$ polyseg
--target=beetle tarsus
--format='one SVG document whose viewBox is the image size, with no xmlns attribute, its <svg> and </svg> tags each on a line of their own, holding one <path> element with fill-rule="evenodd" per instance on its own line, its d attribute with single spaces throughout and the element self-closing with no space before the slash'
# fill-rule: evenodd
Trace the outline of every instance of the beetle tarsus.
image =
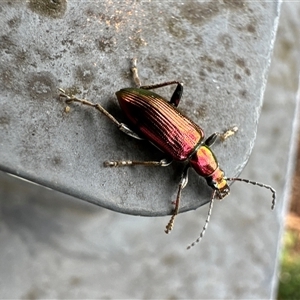
<svg viewBox="0 0 300 300">
<path fill-rule="evenodd" d="M 174 220 L 176 215 L 172 215 L 172 216 L 169 222 L 166 227 L 165 232 L 167 235 L 173 228 L 174 224 Z"/>
<path fill-rule="evenodd" d="M 175 207 L 172 215 L 170 220 L 167 225 L 165 231 L 167 234 L 173 229 L 174 225 L 175 218 L 179 211 L 179 207 L 180 203 L 181 195 L 182 190 L 185 188 L 188 182 L 188 171 L 190 167 L 191 166 L 187 165 L 184 170 L 182 174 L 180 183 L 179 184 L 177 195 L 175 203 Z"/>
<path fill-rule="evenodd" d="M 220 137 L 222 141 L 224 141 L 229 137 L 233 135 L 238 131 L 238 127 L 236 126 L 232 126 L 234 127 L 230 128 L 222 134 L 220 134 Z"/>
<path fill-rule="evenodd" d="M 167 225 L 166 226 L 165 233 L 167 233 L 167 234 L 173 229 L 174 225 L 175 218 L 178 214 L 179 210 L 179 207 L 181 195 L 182 190 L 185 186 L 187 182 L 187 180 L 185 184 L 183 183 L 182 182 L 184 180 L 181 180 L 181 183 L 180 182 L 179 187 L 175 203 L 175 207 L 172 215 Z"/>
<path fill-rule="evenodd" d="M 220 132 L 215 132 L 208 137 L 205 141 L 205 145 L 209 147 L 211 147 L 217 140 L 218 137 L 219 139 L 220 137 L 221 141 L 225 141 L 228 138 L 233 135 L 238 131 L 238 127 L 236 126 L 234 126 L 230 128 L 222 133 Z"/>
<path fill-rule="evenodd" d="M 131 70 L 133 77 L 133 79 L 137 87 L 140 88 L 141 84 L 141 83 L 138 73 L 137 62 L 137 58 L 133 58 L 131 61 L 132 65 L 131 66 Z"/>
<path fill-rule="evenodd" d="M 105 167 L 114 167 L 125 166 L 132 165 L 132 161 L 106 161 L 103 163 Z"/>
</svg>

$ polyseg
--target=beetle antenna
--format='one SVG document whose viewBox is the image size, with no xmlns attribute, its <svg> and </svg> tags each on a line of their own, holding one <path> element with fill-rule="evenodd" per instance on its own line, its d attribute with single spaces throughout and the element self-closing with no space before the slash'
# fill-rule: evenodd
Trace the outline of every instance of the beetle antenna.
<svg viewBox="0 0 300 300">
<path fill-rule="evenodd" d="M 231 181 L 236 181 L 245 182 L 253 185 L 257 185 L 257 186 L 265 188 L 270 190 L 272 194 L 272 204 L 271 209 L 274 209 L 276 202 L 276 193 L 275 189 L 268 185 L 261 183 L 253 181 L 247 179 L 239 178 L 226 178 L 226 180 Z"/>
<path fill-rule="evenodd" d="M 193 247 L 202 240 L 203 237 L 208 226 L 208 222 L 209 223 L 212 211 L 214 200 L 216 192 L 214 191 L 212 198 L 210 202 L 210 204 L 207 217 L 205 223 L 201 232 L 200 233 L 199 237 L 187 247 L 187 250 L 191 249 Z"/>
</svg>

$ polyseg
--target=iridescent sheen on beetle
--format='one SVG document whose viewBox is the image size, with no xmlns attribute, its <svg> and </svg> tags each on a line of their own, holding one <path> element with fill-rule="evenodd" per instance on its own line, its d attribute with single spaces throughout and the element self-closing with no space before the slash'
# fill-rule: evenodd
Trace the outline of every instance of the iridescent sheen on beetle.
<svg viewBox="0 0 300 300">
<path fill-rule="evenodd" d="M 172 81 L 154 85 L 145 86 L 141 86 L 136 64 L 136 59 L 133 59 L 131 71 L 137 88 L 126 88 L 119 90 L 116 94 L 120 106 L 128 120 L 129 126 L 123 123 L 118 122 L 110 113 L 99 104 L 95 104 L 87 100 L 68 95 L 61 89 L 60 96 L 66 99 L 66 103 L 78 102 L 96 109 L 110 119 L 121 131 L 134 138 L 139 139 L 146 139 L 166 154 L 167 158 L 159 161 L 137 161 L 133 160 L 111 161 L 104 162 L 104 167 L 130 166 L 134 165 L 155 166 L 160 166 L 164 167 L 170 165 L 173 160 L 185 163 L 185 167 L 182 174 L 178 187 L 177 197 L 174 202 L 175 206 L 170 220 L 166 227 L 165 232 L 168 233 L 173 229 L 175 217 L 179 211 L 181 194 L 188 181 L 188 171 L 191 166 L 200 176 L 205 178 L 207 183 L 213 190 L 207 218 L 204 226 L 198 238 L 188 246 L 188 250 L 201 240 L 206 230 L 211 214 L 214 199 L 222 199 L 228 195 L 230 191 L 228 184 L 229 181 L 241 181 L 262 187 L 268 189 L 272 192 L 272 210 L 275 206 L 276 192 L 271 186 L 246 179 L 236 178 L 228 178 L 220 168 L 216 157 L 210 148 L 218 138 L 224 140 L 233 135 L 238 131 L 236 125 L 223 133 L 215 132 L 205 139 L 203 129 L 186 116 L 179 112 L 176 108 L 180 102 L 183 90 L 183 84 L 178 81 Z M 169 101 L 149 90 L 171 85 L 176 83 L 176 88 L 170 100 Z"/>
</svg>

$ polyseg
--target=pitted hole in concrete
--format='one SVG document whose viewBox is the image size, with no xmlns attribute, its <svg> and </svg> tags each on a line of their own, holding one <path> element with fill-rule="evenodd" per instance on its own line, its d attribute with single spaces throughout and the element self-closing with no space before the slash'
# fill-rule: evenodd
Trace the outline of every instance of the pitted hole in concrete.
<svg viewBox="0 0 300 300">
<path fill-rule="evenodd" d="M 123 17 L 127 14 L 124 11 L 124 15 L 119 13 L 112 14 L 114 15 L 104 13 L 103 10 L 106 9 L 102 6 L 96 6 L 92 4 L 92 7 L 87 9 L 84 13 L 88 18 L 96 20 L 100 23 L 104 23 L 109 27 L 111 26 L 116 28 L 120 26 L 122 22 L 126 21 L 126 16 L 125 18 Z M 128 9 L 130 10 L 129 6 Z"/>
<path fill-rule="evenodd" d="M 69 87 L 62 87 L 62 88 L 65 92 L 67 95 L 74 96 L 80 96 L 81 92 L 82 94 L 81 89 L 81 87 L 73 86 Z"/>
<path fill-rule="evenodd" d="M 238 58 L 237 60 L 236 58 L 236 63 L 240 68 L 244 70 L 244 72 L 247 76 L 251 76 L 251 72 L 249 68 L 246 67 L 246 63 L 244 59 L 242 58 Z"/>
<path fill-rule="evenodd" d="M 225 63 L 222 59 L 216 58 L 214 58 L 208 55 L 204 55 L 200 57 L 202 64 L 202 69 L 204 69 L 208 72 L 212 73 L 213 72 L 219 72 L 219 69 L 225 67 Z"/>
<path fill-rule="evenodd" d="M 241 80 L 242 78 L 240 74 L 236 73 L 234 75 L 234 79 L 237 80 Z"/>
<path fill-rule="evenodd" d="M 151 55 L 148 57 L 150 63 L 150 67 L 153 71 L 155 75 L 165 75 L 168 71 L 170 66 L 170 62 L 168 57 L 166 55 L 156 56 L 155 57 Z M 155 81 L 157 80 L 153 79 L 154 82 L 157 82 Z M 175 79 L 171 79 L 169 80 L 173 80 Z M 174 86 L 173 89 L 175 86 L 174 84 Z"/>
<path fill-rule="evenodd" d="M 9 126 L 11 122 L 11 117 L 7 112 L 3 111 L 1 111 L 0 114 L 0 128 L 3 129 L 9 127 Z"/>
<path fill-rule="evenodd" d="M 80 66 L 77 67 L 75 71 L 75 78 L 79 81 L 85 86 L 91 84 L 95 79 L 95 67 L 89 64 L 85 63 Z"/>
<path fill-rule="evenodd" d="M 7 54 L 12 54 L 17 47 L 17 43 L 14 41 L 13 40 L 11 36 L 7 35 L 2 35 L 0 38 L 0 48 L 1 52 L 3 51 Z"/>
<path fill-rule="evenodd" d="M 44 100 L 57 97 L 57 89 L 58 85 L 57 81 L 51 73 L 47 72 L 41 72 L 39 73 L 33 73 L 29 75 L 28 86 L 27 84 L 28 91 L 32 99 L 40 100 Z"/>
<path fill-rule="evenodd" d="M 21 23 L 21 18 L 17 16 L 14 16 L 14 17 L 7 21 L 8 26 L 12 29 L 15 29 L 19 27 Z"/>
<path fill-rule="evenodd" d="M 169 32 L 176 38 L 181 39 L 185 39 L 187 36 L 187 31 L 182 28 L 181 20 L 176 18 L 170 18 L 167 22 Z"/>
<path fill-rule="evenodd" d="M 62 161 L 63 161 L 61 156 L 57 154 L 55 154 L 51 159 L 51 165 L 54 167 L 60 167 L 58 166 L 62 165 Z"/>
<path fill-rule="evenodd" d="M 202 69 L 199 71 L 199 74 L 200 80 L 204 81 L 206 79 L 207 73 L 206 75 L 206 70 Z"/>
<path fill-rule="evenodd" d="M 79 45 L 80 46 L 76 47 L 74 53 L 75 51 L 76 55 L 81 55 L 85 54 L 86 50 L 87 49 L 83 46 Z"/>
<path fill-rule="evenodd" d="M 252 24 L 248 24 L 246 27 L 247 31 L 250 33 L 256 33 L 256 27 Z"/>
<path fill-rule="evenodd" d="M 67 47 L 74 46 L 75 43 L 73 39 L 69 38 L 65 38 L 67 39 L 63 39 L 61 42 L 62 45 Z"/>
<path fill-rule="evenodd" d="M 15 65 L 17 66 L 24 65 L 26 64 L 28 59 L 28 55 L 26 51 L 22 49 L 18 50 L 17 50 L 15 54 Z"/>
<path fill-rule="evenodd" d="M 218 39 L 222 45 L 223 45 L 226 50 L 231 49 L 233 45 L 233 41 L 232 37 L 228 34 L 220 34 L 218 37 Z"/>
<path fill-rule="evenodd" d="M 216 59 L 215 64 L 217 66 L 221 68 L 224 68 L 225 66 L 225 65 L 224 61 L 220 59 Z"/>
<path fill-rule="evenodd" d="M 198 3 L 194 1 L 190 0 L 191 1 L 185 1 L 181 8 L 181 13 L 182 17 L 186 19 L 190 22 L 195 25 L 202 25 L 208 22 L 217 15 L 223 10 L 244 10 L 247 8 L 246 1 L 240 0 L 223 0 L 221 4 L 219 1 L 201 2 Z"/>
<path fill-rule="evenodd" d="M 14 83 L 15 77 L 12 69 L 8 67 L 4 68 L 5 69 L 0 70 L 0 86 L 1 90 L 13 90 L 15 85 Z"/>
<path fill-rule="evenodd" d="M 40 299 L 46 297 L 45 292 L 42 288 L 34 286 L 31 286 L 28 291 L 25 292 L 24 295 L 22 295 L 21 299 Z"/>
<path fill-rule="evenodd" d="M 247 96 L 247 92 L 244 88 L 244 90 L 239 90 L 239 94 L 242 98 L 246 98 Z"/>
<path fill-rule="evenodd" d="M 246 65 L 245 60 L 241 58 L 237 58 L 239 59 L 236 59 L 236 63 L 239 67 L 244 68 Z"/>
<path fill-rule="evenodd" d="M 246 75 L 249 76 L 251 76 L 251 72 L 249 68 L 245 68 L 244 70 Z"/>
<path fill-rule="evenodd" d="M 140 33 L 135 33 L 131 39 L 132 42 L 134 47 L 137 49 L 138 49 L 142 47 L 147 45 L 147 43 L 143 37 L 142 37 Z"/>
<path fill-rule="evenodd" d="M 39 14 L 39 15 L 51 18 L 62 18 L 64 15 L 66 11 L 67 7 L 67 0 L 29 0 L 28 4 L 28 8 L 35 13 Z"/>
<path fill-rule="evenodd" d="M 102 37 L 97 40 L 96 41 L 96 45 L 97 47 L 101 52 L 110 53 L 114 52 L 116 48 L 116 41 L 114 37 Z"/>
<path fill-rule="evenodd" d="M 246 7 L 246 5 L 245 1 L 241 0 L 223 0 L 224 5 L 228 8 L 233 10 L 242 9 Z"/>
<path fill-rule="evenodd" d="M 200 3 L 193 1 L 189 0 L 191 1 L 185 1 L 181 8 L 181 15 L 190 22 L 195 25 L 202 25 L 208 22 L 215 16 L 220 12 L 221 5 L 217 2 L 204 2 L 206 3 L 200 2 Z"/>
</svg>

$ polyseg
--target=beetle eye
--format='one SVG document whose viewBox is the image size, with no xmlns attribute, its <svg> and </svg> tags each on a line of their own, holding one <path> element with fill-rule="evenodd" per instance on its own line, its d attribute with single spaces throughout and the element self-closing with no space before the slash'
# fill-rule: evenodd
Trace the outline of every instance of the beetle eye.
<svg viewBox="0 0 300 300">
<path fill-rule="evenodd" d="M 206 178 L 208 185 L 212 187 L 216 192 L 216 198 L 220 200 L 224 198 L 229 195 L 230 191 L 230 189 L 228 185 L 226 180 L 223 178 L 220 179 L 222 180 L 216 181 L 211 177 L 207 177 L 209 178 Z"/>
<path fill-rule="evenodd" d="M 230 190 L 227 184 L 225 184 L 227 185 L 222 188 L 217 189 L 217 193 L 218 197 L 220 200 L 224 198 L 229 195 L 230 191 Z"/>
</svg>

